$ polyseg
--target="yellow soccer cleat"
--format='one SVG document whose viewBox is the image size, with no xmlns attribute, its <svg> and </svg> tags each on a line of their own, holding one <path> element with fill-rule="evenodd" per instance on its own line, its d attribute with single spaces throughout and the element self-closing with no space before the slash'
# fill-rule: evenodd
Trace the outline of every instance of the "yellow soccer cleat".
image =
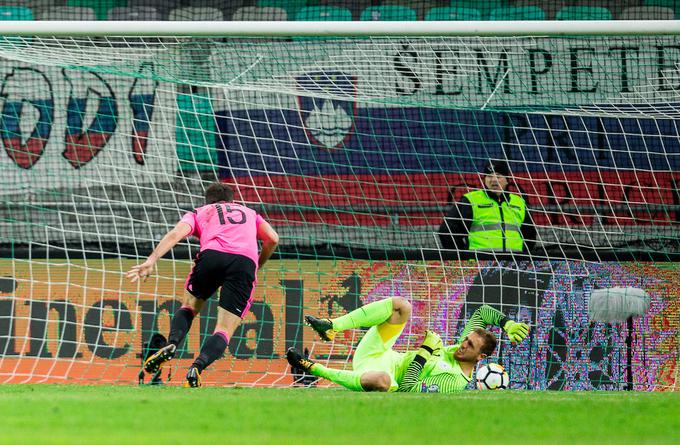
<svg viewBox="0 0 680 445">
<path fill-rule="evenodd" d="M 186 380 L 184 384 L 184 388 L 197 388 L 202 386 L 199 369 L 194 366 L 192 366 L 189 370 L 186 376 Z"/>
<path fill-rule="evenodd" d="M 327 341 L 331 341 L 334 339 L 336 332 L 333 328 L 332 320 L 328 319 L 322 319 L 307 315 L 305 317 L 306 323 L 316 331 L 322 340 Z"/>
<path fill-rule="evenodd" d="M 174 356 L 177 347 L 173 344 L 169 344 L 162 348 L 161 348 L 147 359 L 144 364 L 144 370 L 148 373 L 153 374 L 159 371 L 164 363 L 172 359 Z"/>
<path fill-rule="evenodd" d="M 286 357 L 288 362 L 293 368 L 298 369 L 306 373 L 310 373 L 311 368 L 316 363 L 311 360 L 302 356 L 295 348 L 291 347 L 286 351 Z"/>
</svg>

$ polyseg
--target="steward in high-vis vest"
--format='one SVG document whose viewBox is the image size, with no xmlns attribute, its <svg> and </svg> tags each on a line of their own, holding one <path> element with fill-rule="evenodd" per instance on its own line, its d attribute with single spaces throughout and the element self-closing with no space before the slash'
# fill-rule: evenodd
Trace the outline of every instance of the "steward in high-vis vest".
<svg viewBox="0 0 680 445">
<path fill-rule="evenodd" d="M 508 163 L 502 161 L 490 160 L 483 169 L 485 189 L 468 192 L 463 198 L 450 209 L 440 227 L 438 233 L 443 249 L 450 249 L 505 253 L 527 253 L 535 243 L 536 232 L 524 200 L 521 196 L 507 191 L 509 171 Z"/>
</svg>

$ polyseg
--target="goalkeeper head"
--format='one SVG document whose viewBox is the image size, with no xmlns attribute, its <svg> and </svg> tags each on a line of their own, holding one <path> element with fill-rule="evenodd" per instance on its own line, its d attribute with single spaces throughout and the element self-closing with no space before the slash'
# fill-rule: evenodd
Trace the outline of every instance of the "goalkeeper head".
<svg viewBox="0 0 680 445">
<path fill-rule="evenodd" d="M 497 340 L 495 335 L 486 329 L 480 328 L 476 328 L 461 340 L 458 349 L 454 352 L 453 356 L 458 363 L 468 363 L 473 365 L 493 354 L 497 345 Z"/>
<path fill-rule="evenodd" d="M 432 331 L 427 331 L 422 344 L 420 348 L 426 357 L 433 355 L 438 355 L 440 350 L 445 350 L 449 354 L 464 368 L 474 367 L 480 361 L 492 355 L 497 345 L 497 340 L 495 335 L 489 331 L 483 328 L 475 328 L 463 337 L 454 346 L 445 347 L 439 335 Z"/>
</svg>

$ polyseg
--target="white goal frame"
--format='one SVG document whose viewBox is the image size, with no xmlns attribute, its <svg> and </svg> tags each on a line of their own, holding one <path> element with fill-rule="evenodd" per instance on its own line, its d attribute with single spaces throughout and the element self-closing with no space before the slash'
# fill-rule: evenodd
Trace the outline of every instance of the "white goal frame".
<svg viewBox="0 0 680 445">
<path fill-rule="evenodd" d="M 0 22 L 0 35 L 11 36 L 205 36 L 241 36 L 245 37 L 308 36 L 468 36 L 526 36 L 667 35 L 680 35 L 680 20 L 602 20 L 582 21 L 368 21 L 364 22 L 314 21 L 304 22 L 264 21 L 4 21 Z"/>
</svg>

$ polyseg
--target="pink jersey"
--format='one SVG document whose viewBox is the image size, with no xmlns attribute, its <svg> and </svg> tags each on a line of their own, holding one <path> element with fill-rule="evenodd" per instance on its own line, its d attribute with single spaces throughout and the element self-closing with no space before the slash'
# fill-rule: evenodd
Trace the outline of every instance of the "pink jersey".
<svg viewBox="0 0 680 445">
<path fill-rule="evenodd" d="M 257 267 L 259 256 L 258 252 L 257 233 L 258 228 L 264 220 L 257 212 L 245 206 L 231 202 L 222 202 L 203 206 L 185 214 L 180 221 L 189 224 L 192 230 L 190 235 L 198 237 L 200 241 L 200 252 L 209 249 L 234 254 L 242 255 L 252 259 Z"/>
</svg>

